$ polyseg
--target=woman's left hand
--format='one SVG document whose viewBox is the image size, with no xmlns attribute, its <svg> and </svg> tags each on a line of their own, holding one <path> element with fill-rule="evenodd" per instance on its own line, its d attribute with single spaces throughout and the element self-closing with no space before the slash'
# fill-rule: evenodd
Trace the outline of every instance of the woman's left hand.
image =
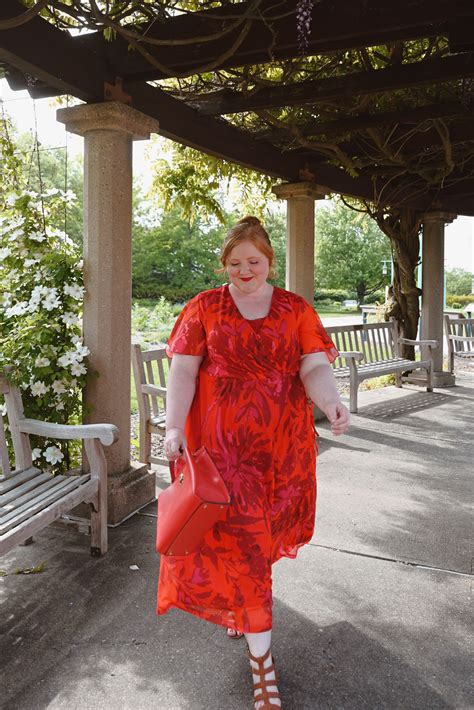
<svg viewBox="0 0 474 710">
<path fill-rule="evenodd" d="M 332 433 L 336 436 L 340 435 L 346 432 L 350 425 L 350 413 L 346 406 L 340 401 L 334 401 L 327 405 L 324 412 L 331 425 Z"/>
</svg>

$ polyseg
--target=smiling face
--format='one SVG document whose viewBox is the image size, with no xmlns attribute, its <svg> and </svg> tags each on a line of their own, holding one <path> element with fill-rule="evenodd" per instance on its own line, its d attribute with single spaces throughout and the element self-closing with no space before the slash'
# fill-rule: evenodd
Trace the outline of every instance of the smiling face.
<svg viewBox="0 0 474 710">
<path fill-rule="evenodd" d="M 269 273 L 270 265 L 269 260 L 256 246 L 252 241 L 245 240 L 240 242 L 232 249 L 226 262 L 226 267 L 231 283 L 242 292 L 246 294 L 254 293 L 258 289 L 266 282 Z"/>
</svg>

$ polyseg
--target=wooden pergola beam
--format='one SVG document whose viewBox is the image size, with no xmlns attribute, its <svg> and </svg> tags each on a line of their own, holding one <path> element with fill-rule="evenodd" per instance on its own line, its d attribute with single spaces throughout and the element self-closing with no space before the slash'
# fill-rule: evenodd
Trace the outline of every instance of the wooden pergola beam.
<svg viewBox="0 0 474 710">
<path fill-rule="evenodd" d="M 342 134 L 359 132 L 371 127 L 391 126 L 398 124 L 417 124 L 428 119 L 443 118 L 458 116 L 469 116 L 474 112 L 474 107 L 455 102 L 449 102 L 438 104 L 431 104 L 414 108 L 389 112 L 380 112 L 367 114 L 331 121 L 316 121 L 299 126 L 300 135 L 308 139 L 318 136 L 333 136 Z M 272 129 L 259 133 L 257 137 L 264 140 L 282 140 L 288 132 L 281 129 Z"/>
<path fill-rule="evenodd" d="M 33 20 L 13 29 L 0 31 L 0 62 L 12 65 L 27 75 L 55 88 L 61 94 L 71 94 L 85 101 L 101 101 L 104 96 L 104 81 L 111 81 L 113 77 L 104 61 L 92 52 L 84 53 L 79 46 L 75 45 L 68 33 L 58 30 L 53 25 L 36 16 Z M 24 12 L 26 7 L 16 0 L 3 0 L 0 4 L 0 20 L 8 19 Z"/>
<path fill-rule="evenodd" d="M 301 180 L 301 172 L 308 169 L 308 162 L 295 156 L 287 156 L 270 144 L 265 144 L 223 121 L 201 116 L 196 110 L 162 91 L 145 83 L 133 83 L 129 85 L 125 84 L 124 89 L 131 97 L 134 108 L 158 120 L 160 124 L 160 134 L 180 143 L 268 175 L 290 181 Z M 110 76 L 105 72 L 103 60 L 93 53 L 84 51 L 68 34 L 57 29 L 41 18 L 36 18 L 30 22 L 13 30 L 0 32 L 0 58 L 34 77 L 38 77 L 63 93 L 68 93 L 90 102 L 103 101 L 103 78 Z M 369 199 L 372 194 L 372 184 L 369 178 L 354 178 L 338 168 L 323 165 L 318 167 L 316 179 L 331 190 Z M 0 6 L 0 19 L 19 14 L 25 8 L 15 0 L 5 0 L 5 4 Z M 59 57 L 72 57 L 73 61 L 59 61 Z M 48 48 L 60 51 L 58 55 L 48 52 Z"/>
<path fill-rule="evenodd" d="M 227 91 L 201 95 L 195 99 L 201 113 L 205 115 L 220 115 L 252 111 L 284 106 L 294 106 L 313 105 L 327 101 L 345 98 L 352 95 L 368 95 L 428 84 L 434 84 L 462 78 L 470 78 L 474 76 L 474 52 L 439 58 L 378 70 L 354 73 L 348 75 L 262 89 L 251 95 L 231 94 Z"/>
<path fill-rule="evenodd" d="M 259 10 L 263 19 L 255 12 L 252 27 L 243 42 L 231 56 L 223 56 L 236 38 L 241 27 L 219 39 L 208 42 L 197 41 L 188 45 L 154 47 L 146 44 L 147 51 L 167 68 L 166 72 L 154 67 L 137 51 L 130 51 L 126 40 L 118 38 L 111 42 L 104 40 L 100 32 L 77 37 L 74 41 L 91 50 L 102 53 L 118 75 L 128 80 L 153 80 L 175 75 L 189 76 L 194 74 L 204 65 L 223 55 L 219 68 L 226 68 L 271 62 L 299 56 L 319 54 L 448 34 L 448 18 L 453 14 L 453 7 L 449 0 L 431 0 L 367 3 L 360 0 L 346 3 L 342 12 L 336 12 L 332 3 L 315 3 L 312 12 L 312 28 L 307 49 L 303 53 L 299 47 L 296 28 L 296 0 L 262 0 Z M 243 3 L 222 8 L 192 13 L 155 23 L 146 34 L 151 38 L 165 40 L 182 40 L 221 31 L 225 25 L 225 18 L 231 18 L 243 13 L 250 3 Z M 470 0 L 456 0 L 456 16 L 461 23 L 474 15 L 474 6 Z M 280 19 L 270 20 L 273 15 Z"/>
</svg>

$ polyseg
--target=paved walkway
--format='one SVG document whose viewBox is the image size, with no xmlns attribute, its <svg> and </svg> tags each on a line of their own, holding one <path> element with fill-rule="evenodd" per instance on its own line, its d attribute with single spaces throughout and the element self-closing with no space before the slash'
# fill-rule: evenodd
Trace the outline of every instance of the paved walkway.
<svg viewBox="0 0 474 710">
<path fill-rule="evenodd" d="M 334 439 L 326 424 L 319 424 L 317 531 L 311 544 L 301 550 L 297 561 L 281 560 L 274 568 L 274 650 L 281 677 L 280 684 L 285 710 L 338 710 L 343 709 L 436 710 L 474 708 L 474 698 L 468 641 L 472 626 L 472 479 L 474 408 L 474 373 L 460 375 L 459 386 L 428 394 L 413 387 L 391 388 L 360 393 L 360 408 L 347 435 Z M 52 526 L 36 536 L 34 545 L 18 548 L 0 561 L 8 575 L 3 577 L 0 703 L 7 710 L 96 710 L 251 710 L 250 678 L 242 641 L 227 641 L 223 630 L 177 610 L 159 619 L 154 615 L 157 565 L 154 549 L 154 503 L 110 532 L 110 552 L 100 561 L 89 557 L 87 537 L 75 531 Z M 43 574 L 15 575 L 14 570 L 43 562 L 47 565 Z"/>
</svg>

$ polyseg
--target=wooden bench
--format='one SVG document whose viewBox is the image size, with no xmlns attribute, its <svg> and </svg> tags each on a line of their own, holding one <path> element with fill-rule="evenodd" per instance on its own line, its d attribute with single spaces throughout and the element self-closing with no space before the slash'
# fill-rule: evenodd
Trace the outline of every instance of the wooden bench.
<svg viewBox="0 0 474 710">
<path fill-rule="evenodd" d="M 448 344 L 448 349 L 449 369 L 452 374 L 454 370 L 454 359 L 458 358 L 463 361 L 474 361 L 474 318 L 452 317 L 445 315 L 444 318 L 445 331 Z"/>
<path fill-rule="evenodd" d="M 165 347 L 158 347 L 142 352 L 141 345 L 132 342 L 132 362 L 139 413 L 139 461 L 150 466 L 152 463 L 169 466 L 166 458 L 153 456 L 151 450 L 151 434 L 157 434 L 164 436 L 166 432 L 165 420 L 166 416 L 166 376 L 169 369 L 170 360 L 167 356 Z"/>
<path fill-rule="evenodd" d="M 82 502 L 91 504 L 91 554 L 97 557 L 107 552 L 107 467 L 102 445 L 111 445 L 118 437 L 118 429 L 112 424 L 62 425 L 25 418 L 20 390 L 8 382 L 6 375 L 0 373 L 0 393 L 5 399 L 9 430 L 8 435 L 13 446 L 15 463 L 11 469 L 3 416 L 0 414 L 0 554 L 6 553 L 16 545 L 30 540 L 32 535 L 45 527 Z M 90 468 L 90 473 L 76 474 L 72 472 L 56 476 L 33 465 L 29 434 L 50 439 L 82 439 Z"/>
<path fill-rule="evenodd" d="M 412 340 L 400 337 L 396 321 L 392 319 L 387 322 L 371 323 L 340 326 L 332 326 L 325 328 L 341 354 L 332 364 L 336 378 L 349 379 L 350 383 L 350 411 L 354 413 L 358 412 L 357 401 L 359 384 L 364 380 L 389 374 L 395 374 L 397 387 L 402 387 L 402 372 L 423 369 L 427 371 L 427 391 L 432 392 L 432 348 L 439 346 L 436 340 Z M 401 358 L 400 347 L 402 343 L 426 348 L 428 355 L 422 352 L 423 358 L 417 361 Z"/>
</svg>

